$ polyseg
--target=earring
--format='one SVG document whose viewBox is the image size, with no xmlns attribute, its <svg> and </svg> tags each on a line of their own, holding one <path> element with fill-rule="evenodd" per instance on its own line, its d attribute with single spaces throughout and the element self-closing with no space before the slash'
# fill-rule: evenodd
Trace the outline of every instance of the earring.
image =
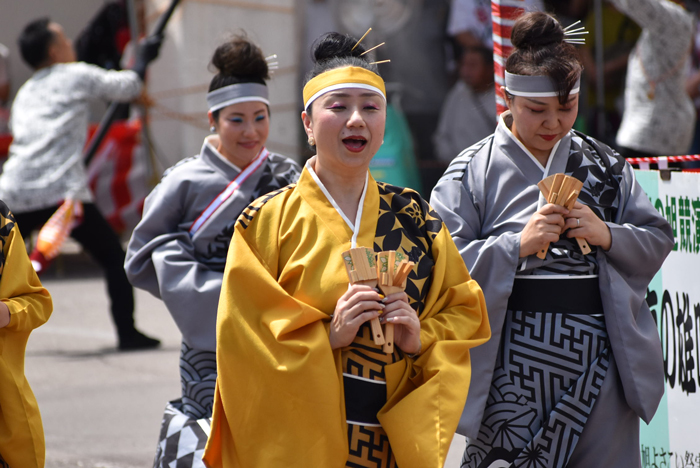
<svg viewBox="0 0 700 468">
<path fill-rule="evenodd" d="M 212 133 L 216 133 L 216 129 L 215 126 L 211 125 L 213 126 L 210 126 L 210 132 Z"/>
<path fill-rule="evenodd" d="M 313 136 L 309 136 L 308 139 L 308 143 L 310 146 L 314 146 L 316 145 L 315 138 Z"/>
</svg>

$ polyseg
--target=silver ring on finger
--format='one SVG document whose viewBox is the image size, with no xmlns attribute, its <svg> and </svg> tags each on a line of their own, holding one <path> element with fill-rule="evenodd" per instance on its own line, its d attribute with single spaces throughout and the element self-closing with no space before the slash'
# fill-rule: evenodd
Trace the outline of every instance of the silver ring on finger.
<svg viewBox="0 0 700 468">
<path fill-rule="evenodd" d="M 577 227 L 580 227 L 580 218 L 576 218 L 577 220 Z"/>
</svg>

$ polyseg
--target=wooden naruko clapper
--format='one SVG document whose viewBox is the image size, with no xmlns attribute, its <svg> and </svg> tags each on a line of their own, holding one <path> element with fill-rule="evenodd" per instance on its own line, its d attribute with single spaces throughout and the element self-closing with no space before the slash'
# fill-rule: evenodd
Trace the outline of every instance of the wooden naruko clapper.
<svg viewBox="0 0 700 468">
<path fill-rule="evenodd" d="M 547 202 L 562 206 L 568 210 L 572 209 L 577 199 L 583 185 L 583 182 L 573 177 L 561 173 L 557 173 L 546 178 L 539 182 L 538 186 L 542 194 Z M 585 239 L 581 238 L 575 238 L 583 254 L 585 255 L 591 253 L 591 248 Z M 545 259 L 549 244 L 536 254 L 539 259 Z"/>
<path fill-rule="evenodd" d="M 409 261 L 403 253 L 394 251 L 381 252 L 377 254 L 365 247 L 358 247 L 347 251 L 342 254 L 349 280 L 351 284 L 363 284 L 372 287 L 378 287 L 385 296 L 405 290 L 407 278 L 415 264 Z M 383 346 L 384 353 L 394 353 L 394 324 L 386 323 L 383 331 L 378 318 L 374 318 L 370 322 L 374 344 Z"/>
<path fill-rule="evenodd" d="M 376 255 L 371 249 L 364 247 L 357 247 L 341 253 L 343 258 L 350 284 L 362 284 L 375 288 L 378 282 L 377 277 Z M 370 321 L 374 344 L 379 345 L 384 345 L 385 339 L 378 317 Z"/>
<path fill-rule="evenodd" d="M 386 296 L 405 290 L 407 277 L 413 268 L 414 263 L 409 261 L 403 253 L 395 251 L 385 251 L 377 254 L 377 259 L 378 285 L 382 293 Z M 394 323 L 386 323 L 384 330 L 385 342 L 382 349 L 386 353 L 393 353 L 394 349 Z"/>
</svg>

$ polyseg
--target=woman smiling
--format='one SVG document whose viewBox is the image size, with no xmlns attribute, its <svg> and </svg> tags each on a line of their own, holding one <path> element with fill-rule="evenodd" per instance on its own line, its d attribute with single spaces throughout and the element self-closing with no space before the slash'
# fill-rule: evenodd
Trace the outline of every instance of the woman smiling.
<svg viewBox="0 0 700 468">
<path fill-rule="evenodd" d="M 144 289 L 163 300 L 183 336 L 180 361 L 182 399 L 168 406 L 155 466 L 168 466 L 191 451 L 201 459 L 201 448 L 195 439 L 171 439 L 172 431 L 167 426 L 173 414 L 194 419 L 211 417 L 216 377 L 216 329 L 217 309 L 227 251 L 236 219 L 246 206 L 257 197 L 296 181 L 301 169 L 293 160 L 267 151 L 265 145 L 269 132 L 268 65 L 260 48 L 243 36 L 234 36 L 216 49 L 211 62 L 219 71 L 212 79 L 207 99 L 209 120 L 213 134 L 205 138 L 200 154 L 182 161 L 167 171 L 159 184 L 146 199 L 141 222 L 134 229 L 128 248 L 125 266 L 128 278 L 134 286 Z M 166 441 L 179 440 L 178 450 L 165 450 Z"/>
<path fill-rule="evenodd" d="M 480 288 L 471 279 L 448 233 L 436 213 L 416 192 L 376 182 L 368 172 L 369 162 L 382 144 L 386 115 L 385 84 L 354 39 L 331 32 L 318 40 L 314 50 L 315 66 L 305 86 L 302 119 L 310 144 L 317 154 L 307 162 L 298 183 L 257 200 L 239 218 L 229 252 L 222 291 L 217 328 L 219 374 L 211 434 L 204 457 L 209 466 L 363 467 L 442 468 L 470 381 L 469 349 L 489 339 L 489 329 Z M 375 252 L 395 250 L 416 264 L 403 291 L 383 297 L 369 285 L 349 285 L 342 253 L 353 247 L 365 247 Z M 381 322 L 395 324 L 395 347 L 388 353 L 373 342 L 370 323 L 381 314 Z"/>
</svg>

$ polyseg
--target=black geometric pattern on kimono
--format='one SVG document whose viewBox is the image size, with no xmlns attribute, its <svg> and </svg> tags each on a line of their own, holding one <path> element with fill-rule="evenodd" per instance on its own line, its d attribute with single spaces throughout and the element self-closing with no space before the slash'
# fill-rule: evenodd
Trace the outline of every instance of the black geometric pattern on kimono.
<svg viewBox="0 0 700 468">
<path fill-rule="evenodd" d="M 377 252 L 392 250 L 403 253 L 416 265 L 407 280 L 405 290 L 409 299 L 409 303 L 419 315 L 425 310 L 425 298 L 429 290 L 434 260 L 432 253 L 432 244 L 443 225 L 439 216 L 415 191 L 378 182 L 379 208 L 373 249 Z M 384 366 L 402 360 L 405 354 L 396 346 L 391 354 L 384 353 L 382 346 L 374 344 L 370 325 L 367 321 L 361 326 L 355 339 L 342 354 L 343 372 L 363 378 L 373 380 L 386 381 Z M 359 424 L 348 424 L 349 455 L 345 468 L 396 468 L 396 460 L 386 433 L 382 427 L 367 426 Z"/>
<path fill-rule="evenodd" d="M 624 158 L 611 148 L 584 134 L 574 131 L 574 135 L 571 140 L 570 150 L 565 172 L 585 183 L 578 198 L 581 202 L 589 206 L 600 219 L 608 222 L 613 220 L 618 207 L 618 194 L 625 162 Z"/>
<path fill-rule="evenodd" d="M 508 311 L 509 318 L 506 322 L 484 416 L 477 440 L 472 440 L 465 451 L 461 468 L 486 468 L 496 461 L 500 467 L 508 464 L 514 468 L 562 468 L 566 466 L 576 446 L 599 394 L 609 366 L 610 350 L 604 318 L 588 315 Z"/>
<path fill-rule="evenodd" d="M 6 260 L 4 254 L 6 247 L 7 240 L 11 232 L 15 225 L 15 219 L 8 207 L 0 200 L 0 277 L 1 277 L 4 270 L 5 262 Z"/>
<path fill-rule="evenodd" d="M 413 190 L 394 186 L 384 183 L 378 182 L 379 196 L 379 213 L 376 230 L 374 250 L 378 252 L 390 250 L 402 251 L 416 265 L 409 275 L 405 291 L 408 295 L 410 304 L 420 316 L 425 307 L 424 301 L 430 286 L 431 275 L 434 264 L 432 253 L 432 242 L 443 227 L 442 219 L 419 194 Z"/>
<path fill-rule="evenodd" d="M 286 186 L 295 181 L 299 174 L 298 168 L 287 159 L 274 154 L 270 154 L 260 179 L 250 198 L 250 203 L 262 196 Z M 226 258 L 229 246 L 238 216 L 230 221 L 219 234 L 215 237 L 213 242 L 209 245 L 207 254 L 202 257 L 208 260 L 214 258 Z"/>
<path fill-rule="evenodd" d="M 206 417 L 210 418 L 212 413 L 217 373 L 216 362 L 216 353 L 194 349 L 189 346 L 183 341 L 181 347 L 180 360 L 179 364 L 180 370 L 182 393 L 182 412 L 190 418 L 199 419 Z"/>
<path fill-rule="evenodd" d="M 571 142 L 565 173 L 583 182 L 584 184 L 578 198 L 583 204 L 588 205 L 595 214 L 603 221 L 610 222 L 615 218 L 619 203 L 618 196 L 625 160 L 611 148 L 584 134 L 574 131 Z M 596 246 L 591 246 L 592 253 L 586 256 L 580 253 L 577 242 L 563 234 L 557 242 L 553 243 L 547 253 L 544 269 L 552 273 L 575 274 L 590 274 L 586 270 L 585 263 L 595 263 Z M 571 271 L 558 271 L 563 268 Z M 597 264 L 593 269 L 597 271 Z"/>
</svg>

